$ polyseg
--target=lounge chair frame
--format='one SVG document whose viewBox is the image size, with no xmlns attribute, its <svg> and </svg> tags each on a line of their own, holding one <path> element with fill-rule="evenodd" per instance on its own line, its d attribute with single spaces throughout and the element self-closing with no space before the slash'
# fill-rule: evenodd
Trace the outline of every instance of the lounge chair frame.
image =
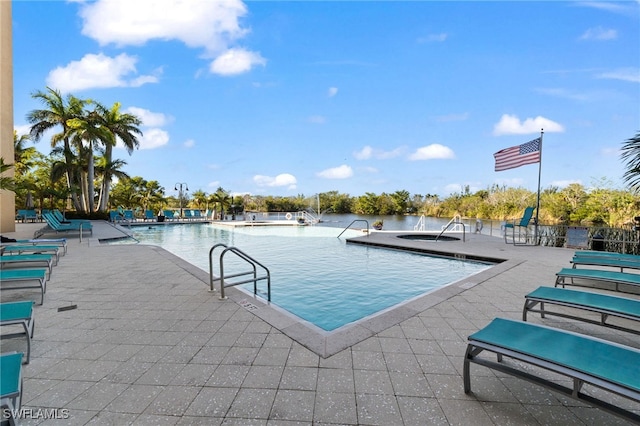
<svg viewBox="0 0 640 426">
<path fill-rule="evenodd" d="M 49 276 L 51 275 L 53 268 L 58 262 L 54 263 L 56 257 L 52 254 L 16 254 L 18 255 L 9 254 L 0 256 L 0 267 L 6 269 L 32 267 L 40 267 L 45 266 L 49 272 Z"/>
<path fill-rule="evenodd" d="M 541 314 L 541 319 L 548 315 L 571 319 L 640 335 L 640 330 L 609 323 L 606 321 L 611 317 L 621 318 L 633 321 L 640 321 L 640 301 L 616 296 L 551 287 L 541 287 L 526 295 L 525 300 L 522 319 L 526 322 L 528 312 Z M 565 312 L 552 311 L 546 308 L 545 305 L 554 305 L 587 311 L 600 315 L 599 321 Z"/>
<path fill-rule="evenodd" d="M 620 292 L 624 291 L 620 289 L 620 285 L 625 285 L 640 289 L 640 274 L 594 269 L 562 268 L 556 275 L 555 287 L 562 286 L 563 288 L 567 285 L 584 286 L 583 281 L 575 282 L 574 279 L 585 280 L 589 280 L 597 282 L 601 282 L 610 283 L 615 285 L 615 291 Z"/>
<path fill-rule="evenodd" d="M 26 336 L 27 346 L 27 352 L 24 363 L 28 364 L 30 360 L 31 340 L 34 334 L 34 328 L 35 320 L 33 316 L 33 301 L 18 301 L 16 302 L 6 302 L 0 303 L 0 327 L 5 326 L 21 325 L 24 331 L 20 332 L 8 333 L 0 335 L 0 339 L 12 338 L 24 335 Z"/>
<path fill-rule="evenodd" d="M 19 255 L 24 254 L 50 254 L 54 256 L 56 265 L 59 261 L 60 253 L 61 246 L 44 245 L 30 244 L 21 244 L 9 243 L 0 247 L 0 251 L 2 255 L 9 254 L 15 254 Z"/>
<path fill-rule="evenodd" d="M 41 298 L 40 305 L 42 305 L 44 300 L 44 296 L 46 292 L 47 270 L 45 269 L 15 269 L 11 270 L 0 270 L 0 287 L 3 290 L 19 290 L 24 289 L 39 288 L 41 292 Z M 28 285 L 23 283 L 30 282 L 35 282 L 39 285 Z M 6 288 L 5 284 L 11 285 Z"/>
<path fill-rule="evenodd" d="M 523 379 L 574 399 L 579 400 L 636 423 L 640 423 L 640 414 L 630 411 L 589 395 L 582 392 L 583 385 L 588 384 L 624 397 L 640 402 L 640 390 L 628 387 L 583 371 L 561 365 L 551 360 L 546 360 L 526 352 L 507 348 L 489 342 L 477 340 L 471 334 L 466 351 L 463 369 L 464 392 L 468 395 L 471 391 L 470 374 L 470 364 L 474 363 Z M 537 367 L 553 372 L 571 379 L 572 386 L 568 387 L 528 372 L 522 371 L 517 364 L 511 365 L 502 362 L 504 356 Z M 626 347 L 597 338 L 535 324 L 519 322 L 529 328 L 542 328 L 556 333 L 573 335 L 589 341 L 597 342 L 604 347 L 617 347 L 634 354 L 640 361 L 640 351 L 634 348 Z M 483 350 L 495 353 L 497 357 L 496 361 L 478 357 Z M 497 320 L 515 322 L 498 318 L 485 328 L 493 326 Z M 633 365 L 629 365 L 629 369 L 637 369 L 637 363 Z"/>
<path fill-rule="evenodd" d="M 66 238 L 58 238 L 54 239 L 23 239 L 17 240 L 15 244 L 26 245 L 31 245 L 35 246 L 42 245 L 57 245 L 63 249 L 63 255 L 65 255 L 68 251 Z M 13 244 L 10 243 L 6 245 Z"/>
<path fill-rule="evenodd" d="M 625 269 L 632 269 L 636 270 L 640 269 L 640 260 L 636 261 L 631 260 L 602 257 L 588 256 L 584 257 L 575 255 L 571 261 L 574 269 L 578 266 L 590 266 L 605 267 L 618 268 L 620 272 L 624 272 Z"/>
<path fill-rule="evenodd" d="M 15 425 L 19 422 L 12 414 L 21 409 L 23 384 L 22 365 L 21 359 L 24 354 L 17 352 L 11 352 L 0 355 L 0 368 L 2 372 L 3 381 L 2 385 L 3 391 L 0 395 L 0 409 L 5 410 L 9 417 L 8 422 L 11 426 Z"/>
</svg>

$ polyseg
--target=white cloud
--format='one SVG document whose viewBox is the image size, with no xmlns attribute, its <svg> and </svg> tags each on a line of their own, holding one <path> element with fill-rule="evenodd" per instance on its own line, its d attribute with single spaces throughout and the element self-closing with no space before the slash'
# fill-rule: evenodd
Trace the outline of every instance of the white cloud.
<svg viewBox="0 0 640 426">
<path fill-rule="evenodd" d="M 405 148 L 400 147 L 389 151 L 384 151 L 367 145 L 360 150 L 353 153 L 353 156 L 358 160 L 366 160 L 371 158 L 382 159 L 386 159 L 395 158 L 401 155 Z"/>
<path fill-rule="evenodd" d="M 239 48 L 234 48 L 226 51 L 212 61 L 209 68 L 212 73 L 227 76 L 240 74 L 249 71 L 255 65 L 265 65 L 266 61 L 260 54 Z"/>
<path fill-rule="evenodd" d="M 573 180 L 560 180 L 552 181 L 549 186 L 553 186 L 561 188 L 567 187 L 572 184 L 582 184 L 581 180 L 577 179 Z"/>
<path fill-rule="evenodd" d="M 373 154 L 373 149 L 372 147 L 368 145 L 364 147 L 359 151 L 353 153 L 354 157 L 359 160 L 365 160 L 371 158 Z"/>
<path fill-rule="evenodd" d="M 445 159 L 454 159 L 455 155 L 454 151 L 448 147 L 440 144 L 433 144 L 418 148 L 415 152 L 409 155 L 409 160 L 413 161 L 420 160 Z"/>
<path fill-rule="evenodd" d="M 195 141 L 192 139 L 187 139 L 183 144 L 185 148 L 191 148 L 195 146 Z"/>
<path fill-rule="evenodd" d="M 345 179 L 353 176 L 353 171 L 351 167 L 347 165 L 342 165 L 337 167 L 326 169 L 316 174 L 318 177 L 328 179 Z"/>
<path fill-rule="evenodd" d="M 134 115 L 138 117 L 142 122 L 142 126 L 153 127 L 160 127 L 165 125 L 169 123 L 174 120 L 172 118 L 162 113 L 156 113 L 151 111 L 147 109 L 136 107 L 130 107 L 126 109 L 126 112 Z"/>
<path fill-rule="evenodd" d="M 561 88 L 539 88 L 534 91 L 542 94 L 560 98 L 571 99 L 569 100 L 586 101 L 590 99 L 586 94 L 570 92 L 569 90 Z"/>
<path fill-rule="evenodd" d="M 208 187 L 212 188 L 216 188 L 220 187 L 220 181 L 212 181 L 207 184 Z"/>
<path fill-rule="evenodd" d="M 23 125 L 14 125 L 14 129 L 17 133 L 18 137 L 22 136 L 23 135 L 29 135 L 30 133 L 31 126 L 27 124 Z"/>
<path fill-rule="evenodd" d="M 322 124 L 326 123 L 326 118 L 323 116 L 317 115 L 312 116 L 308 117 L 307 121 L 311 123 L 318 124 Z"/>
<path fill-rule="evenodd" d="M 635 8 L 632 2 L 628 2 L 630 5 L 624 4 L 625 2 L 598 1 L 597 1 L 583 1 L 579 2 L 572 2 L 572 5 L 577 6 L 588 7 L 603 10 L 610 12 L 617 13 L 637 13 Z M 636 0 L 636 5 L 637 7 L 638 0 Z"/>
<path fill-rule="evenodd" d="M 523 122 L 515 115 L 504 114 L 499 121 L 494 127 L 493 134 L 497 136 L 502 135 L 539 133 L 543 128 L 545 132 L 564 132 L 564 128 L 562 125 L 551 120 L 540 116 L 533 118 L 528 118 Z"/>
<path fill-rule="evenodd" d="M 144 135 L 138 138 L 140 143 L 139 149 L 153 149 L 158 148 L 165 145 L 169 143 L 169 134 L 164 130 L 156 128 L 152 128 L 143 131 Z"/>
<path fill-rule="evenodd" d="M 338 92 L 338 88 L 336 87 L 330 87 L 328 90 L 328 97 L 334 97 Z"/>
<path fill-rule="evenodd" d="M 119 46 L 134 45 L 142 45 L 151 40 L 178 40 L 193 48 L 200 47 L 211 53 L 226 50 L 228 43 L 246 35 L 247 30 L 240 27 L 239 19 L 248 13 L 246 7 L 240 0 L 208 1 L 165 0 L 135 1 L 109 0 L 100 0 L 92 3 L 85 3 L 80 12 L 83 22 L 82 34 L 94 39 L 102 45 L 113 43 Z"/>
<path fill-rule="evenodd" d="M 152 40 L 168 41 L 175 40 L 183 43 L 190 48 L 204 49 L 203 58 L 217 58 L 210 66 L 211 72 L 223 75 L 231 75 L 249 71 L 255 64 L 264 65 L 266 61 L 257 53 L 231 48 L 250 31 L 240 25 L 240 21 L 248 12 L 246 5 L 240 0 L 195 1 L 181 0 L 155 0 L 141 1 L 100 0 L 84 3 L 79 15 L 83 20 L 82 33 L 103 45 L 114 44 L 121 47 L 131 45 L 140 46 Z M 229 51 L 245 52 L 230 58 Z"/>
<path fill-rule="evenodd" d="M 420 43 L 441 42 L 442 42 L 446 41 L 448 37 L 448 33 L 439 33 L 435 34 L 431 34 L 425 37 L 422 37 L 418 39 L 419 44 Z"/>
<path fill-rule="evenodd" d="M 640 83 L 640 69 L 636 68 L 624 68 L 612 71 L 603 73 L 597 76 L 597 78 L 606 79 L 613 79 L 626 81 L 636 83 Z"/>
<path fill-rule="evenodd" d="M 589 28 L 581 35 L 580 39 L 585 40 L 613 40 L 617 38 L 617 31 L 613 29 L 606 29 L 600 26 L 597 27 Z"/>
<path fill-rule="evenodd" d="M 138 137 L 140 144 L 140 149 L 155 149 L 168 144 L 170 138 L 168 132 L 160 128 L 172 122 L 173 118 L 165 114 L 150 111 L 150 110 L 138 107 L 130 107 L 125 109 L 125 112 L 135 115 L 142 121 L 141 128 L 144 136 Z M 124 148 L 119 142 L 116 148 Z"/>
<path fill-rule="evenodd" d="M 63 93 L 92 88 L 127 87 L 136 87 L 142 84 L 158 82 L 158 77 L 150 75 L 136 77 L 128 80 L 127 75 L 135 74 L 137 58 L 123 53 L 113 58 L 100 53 L 101 54 L 88 54 L 78 61 L 73 61 L 63 67 L 58 67 L 50 72 L 46 79 L 47 86 L 55 88 Z"/>
<path fill-rule="evenodd" d="M 614 157 L 619 157 L 621 154 L 621 149 L 617 147 L 605 147 L 600 150 L 600 151 L 603 156 Z"/>
<path fill-rule="evenodd" d="M 274 187 L 279 187 L 286 186 L 290 189 L 296 189 L 297 179 L 292 175 L 287 173 L 283 173 L 278 175 L 275 177 L 260 175 L 255 175 L 253 178 L 254 183 L 259 186 Z"/>
</svg>

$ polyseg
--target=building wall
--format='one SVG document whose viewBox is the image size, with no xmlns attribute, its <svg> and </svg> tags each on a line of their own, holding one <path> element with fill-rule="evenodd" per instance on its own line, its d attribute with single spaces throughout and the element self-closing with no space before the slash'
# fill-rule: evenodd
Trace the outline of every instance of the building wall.
<svg viewBox="0 0 640 426">
<path fill-rule="evenodd" d="M 13 66 L 12 43 L 12 17 L 11 0 L 0 0 L 0 156 L 4 158 L 5 164 L 13 164 L 14 158 L 13 132 L 14 128 L 13 117 Z M 15 195 L 12 191 L 0 190 L 0 232 L 15 232 Z M 13 167 L 6 175 L 13 176 Z"/>
</svg>

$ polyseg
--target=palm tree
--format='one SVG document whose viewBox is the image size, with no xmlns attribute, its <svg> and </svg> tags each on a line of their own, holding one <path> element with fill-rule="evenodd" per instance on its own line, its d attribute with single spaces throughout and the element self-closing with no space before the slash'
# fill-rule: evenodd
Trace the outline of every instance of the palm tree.
<svg viewBox="0 0 640 426">
<path fill-rule="evenodd" d="M 637 192 L 640 191 L 640 132 L 633 137 L 624 142 L 621 152 L 621 159 L 625 162 L 626 170 L 623 176 L 623 180 L 629 185 L 631 189 Z"/>
<path fill-rule="evenodd" d="M 155 211 L 158 211 L 166 201 L 164 197 L 164 189 L 156 180 L 148 181 L 142 179 L 137 187 L 137 198 L 141 205 L 143 210 L 151 209 Z"/>
<path fill-rule="evenodd" d="M 132 151 L 140 146 L 136 135 L 142 136 L 142 132 L 138 127 L 143 123 L 137 116 L 127 113 L 122 113 L 120 110 L 121 104 L 117 101 L 109 110 L 98 103 L 97 108 L 103 121 L 101 125 L 108 130 L 112 137 L 110 141 L 105 141 L 104 157 L 107 164 L 117 164 L 112 159 L 112 150 L 115 145 L 117 140 L 120 140 L 131 156 Z M 101 188 L 100 201 L 98 211 L 106 211 L 109 203 L 109 195 L 112 178 L 111 169 L 105 168 Z"/>
<path fill-rule="evenodd" d="M 65 160 L 66 168 L 65 172 L 67 181 L 67 185 L 71 192 L 72 200 L 76 210 L 82 210 L 76 192 L 72 190 L 78 186 L 78 182 L 74 167 L 75 161 L 75 155 L 72 149 L 69 133 L 70 128 L 67 122 L 71 119 L 82 116 L 83 109 L 87 101 L 79 99 L 72 95 L 68 95 L 65 101 L 59 91 L 47 87 L 45 92 L 39 91 L 32 94 L 32 97 L 39 100 L 44 104 L 44 108 L 30 111 L 27 115 L 27 120 L 32 126 L 30 130 L 31 139 L 37 142 L 42 136 L 46 132 L 59 126 L 62 128 L 60 132 L 53 135 L 51 139 L 51 145 L 54 149 L 61 141 L 63 144 L 63 153 Z"/>
<path fill-rule="evenodd" d="M 215 193 L 210 195 L 209 201 L 215 205 L 219 204 L 220 209 L 218 212 L 220 215 L 220 219 L 222 219 L 226 207 L 230 205 L 230 198 L 228 193 L 222 187 L 218 187 Z"/>
<path fill-rule="evenodd" d="M 96 172 L 102 176 L 101 192 L 100 190 L 98 203 L 99 207 L 99 211 L 107 211 L 108 207 L 109 192 L 105 192 L 105 186 L 109 187 L 110 185 L 105 185 L 105 180 L 109 178 L 110 182 L 114 177 L 120 180 L 130 179 L 130 176 L 120 169 L 127 164 L 124 160 L 116 159 L 117 160 L 108 161 L 106 156 L 102 156 L 97 159 L 96 166 Z"/>
<path fill-rule="evenodd" d="M 6 171 L 10 170 L 13 165 L 4 163 L 4 158 L 0 156 L 0 190 L 4 190 L 13 191 L 14 189 L 14 179 L 9 176 L 3 176 Z"/>
<path fill-rule="evenodd" d="M 192 204 L 194 204 L 196 208 L 201 209 L 202 209 L 203 205 L 207 205 L 207 196 L 205 192 L 201 190 L 197 190 L 192 193 Z"/>
<path fill-rule="evenodd" d="M 85 159 L 87 165 L 86 182 L 82 182 L 82 190 L 86 211 L 92 214 L 95 210 L 95 169 L 94 148 L 96 143 L 110 144 L 114 136 L 102 125 L 103 120 L 97 107 L 92 111 L 86 112 L 83 116 L 75 117 L 66 121 L 69 128 L 69 134 L 76 147 L 80 153 L 80 158 Z"/>
<path fill-rule="evenodd" d="M 18 138 L 18 133 L 14 129 L 14 167 L 16 175 L 21 175 L 28 171 L 34 165 L 34 158 L 38 153 L 35 147 L 25 147 L 26 144 L 30 139 L 29 135 L 22 135 Z"/>
</svg>

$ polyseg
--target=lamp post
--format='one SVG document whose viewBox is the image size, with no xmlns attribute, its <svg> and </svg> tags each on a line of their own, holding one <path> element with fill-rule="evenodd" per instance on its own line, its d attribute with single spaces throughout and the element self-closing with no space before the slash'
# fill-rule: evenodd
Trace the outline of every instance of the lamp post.
<svg viewBox="0 0 640 426">
<path fill-rule="evenodd" d="M 174 189 L 175 190 L 179 190 L 179 196 L 180 214 L 180 218 L 182 218 L 183 214 L 183 208 L 182 204 L 183 200 L 183 188 L 184 186 L 184 190 L 188 192 L 189 191 L 187 183 L 183 182 L 179 182 L 175 184 Z"/>
</svg>

